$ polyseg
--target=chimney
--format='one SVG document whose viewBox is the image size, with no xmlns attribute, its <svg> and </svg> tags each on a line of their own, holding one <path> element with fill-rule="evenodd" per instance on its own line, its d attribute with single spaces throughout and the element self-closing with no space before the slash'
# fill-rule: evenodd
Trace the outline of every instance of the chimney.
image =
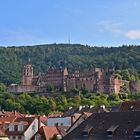
<svg viewBox="0 0 140 140">
<path fill-rule="evenodd" d="M 79 106 L 79 111 L 84 107 L 80 106 Z"/>
<path fill-rule="evenodd" d="M 41 126 L 41 117 L 42 116 L 38 115 L 38 131 Z"/>
<path fill-rule="evenodd" d="M 71 126 L 74 122 L 74 120 L 75 116 L 73 114 L 71 117 Z"/>
<path fill-rule="evenodd" d="M 2 113 L 5 113 L 4 109 L 2 109 Z"/>
<path fill-rule="evenodd" d="M 16 110 L 14 110 L 14 114 L 16 117 Z"/>
</svg>

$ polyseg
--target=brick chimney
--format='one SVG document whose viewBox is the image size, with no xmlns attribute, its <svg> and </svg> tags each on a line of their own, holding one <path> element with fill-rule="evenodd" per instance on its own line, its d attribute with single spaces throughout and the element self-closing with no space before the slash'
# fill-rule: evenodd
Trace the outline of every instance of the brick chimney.
<svg viewBox="0 0 140 140">
<path fill-rule="evenodd" d="M 38 131 L 41 126 L 41 117 L 42 116 L 38 115 Z"/>
</svg>

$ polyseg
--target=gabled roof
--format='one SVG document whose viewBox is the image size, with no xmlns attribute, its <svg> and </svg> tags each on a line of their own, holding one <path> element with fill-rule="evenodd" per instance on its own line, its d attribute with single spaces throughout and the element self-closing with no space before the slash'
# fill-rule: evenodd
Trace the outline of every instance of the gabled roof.
<svg viewBox="0 0 140 140">
<path fill-rule="evenodd" d="M 80 118 L 76 118 L 78 119 L 68 128 L 66 132 L 70 133 L 69 132 L 69 131 L 72 127 L 73 128 L 74 125 L 82 118 L 84 118 L 83 121 L 91 115 L 92 115 L 92 113 L 84 112 L 78 117 Z M 81 122 L 80 121 L 80 123 L 81 123 Z"/>
<path fill-rule="evenodd" d="M 41 140 L 49 140 L 55 135 L 59 134 L 59 132 L 56 127 L 57 126 L 44 126 L 40 127 L 39 131 L 30 139 L 33 140 L 34 140 L 36 135 L 39 134 L 41 135 Z"/>
<path fill-rule="evenodd" d="M 0 119 L 0 123 L 10 123 L 14 121 L 17 117 L 13 116 L 11 117 L 1 117 Z"/>
<path fill-rule="evenodd" d="M 22 117 L 24 116 L 20 113 L 16 111 L 0 111 L 0 116 L 4 116 L 13 117 L 13 116 L 18 117 Z"/>
<path fill-rule="evenodd" d="M 24 130 L 22 131 L 18 131 L 16 130 L 12 131 L 6 130 L 6 134 L 9 136 L 16 135 L 23 135 L 26 130 L 28 129 L 31 124 L 35 119 L 34 117 L 21 117 L 23 118 L 19 117 L 21 118 L 17 118 L 10 124 L 15 124 L 16 125 L 20 124 L 24 124 Z"/>
<path fill-rule="evenodd" d="M 66 130 L 67 131 L 69 127 L 67 126 L 56 126 L 61 136 L 63 137 L 67 134 Z"/>
<path fill-rule="evenodd" d="M 134 130 L 136 130 L 140 124 L 140 113 L 139 111 L 137 112 L 117 112 L 99 113 L 94 113 L 89 117 L 82 123 L 76 128 L 66 135 L 63 139 L 64 140 L 108 140 L 107 130 L 113 129 L 112 130 L 114 131 L 111 139 L 116 140 L 133 140 L 134 138 Z M 84 136 L 83 133 L 87 125 L 88 126 L 92 128 L 93 128 L 91 132 L 89 129 L 88 136 Z M 113 126 L 115 127 L 112 127 Z"/>
<path fill-rule="evenodd" d="M 119 110 L 120 112 L 133 111 L 140 111 L 140 100 L 135 100 L 131 101 L 126 101 L 121 104 Z"/>
<path fill-rule="evenodd" d="M 46 140 L 50 140 L 50 137 L 51 139 L 54 135 L 59 134 L 59 133 L 56 127 L 48 126 L 43 126 L 43 129 L 45 134 Z"/>
</svg>

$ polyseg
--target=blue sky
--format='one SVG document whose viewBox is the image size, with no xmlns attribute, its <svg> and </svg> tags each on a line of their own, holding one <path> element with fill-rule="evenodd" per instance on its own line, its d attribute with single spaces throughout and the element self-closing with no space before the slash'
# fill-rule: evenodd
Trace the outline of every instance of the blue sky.
<svg viewBox="0 0 140 140">
<path fill-rule="evenodd" d="M 75 43 L 86 44 L 93 46 L 118 46 L 124 44 L 140 44 L 140 0 L 0 0 L 0 46 L 25 45 L 45 44 L 56 43 L 68 43 L 69 37 L 71 43 Z"/>
</svg>

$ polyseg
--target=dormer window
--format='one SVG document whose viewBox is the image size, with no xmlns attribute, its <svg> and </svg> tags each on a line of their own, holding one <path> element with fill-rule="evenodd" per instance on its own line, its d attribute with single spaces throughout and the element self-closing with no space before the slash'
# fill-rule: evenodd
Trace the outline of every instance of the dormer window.
<svg viewBox="0 0 140 140">
<path fill-rule="evenodd" d="M 113 137 L 113 136 L 115 132 L 118 127 L 118 125 L 112 125 L 107 131 L 107 136 L 109 137 Z"/>
<path fill-rule="evenodd" d="M 134 137 L 136 138 L 140 138 L 140 125 L 136 127 L 133 132 L 134 132 Z"/>
<path fill-rule="evenodd" d="M 14 126 L 15 125 L 11 124 L 9 126 L 9 131 L 14 131 Z"/>
<path fill-rule="evenodd" d="M 84 137 L 85 136 L 89 136 L 89 135 L 93 129 L 93 127 L 91 126 L 86 126 L 82 133 Z"/>
<path fill-rule="evenodd" d="M 18 127 L 18 131 L 23 131 L 23 126 L 24 128 L 23 124 L 19 124 Z"/>
</svg>

